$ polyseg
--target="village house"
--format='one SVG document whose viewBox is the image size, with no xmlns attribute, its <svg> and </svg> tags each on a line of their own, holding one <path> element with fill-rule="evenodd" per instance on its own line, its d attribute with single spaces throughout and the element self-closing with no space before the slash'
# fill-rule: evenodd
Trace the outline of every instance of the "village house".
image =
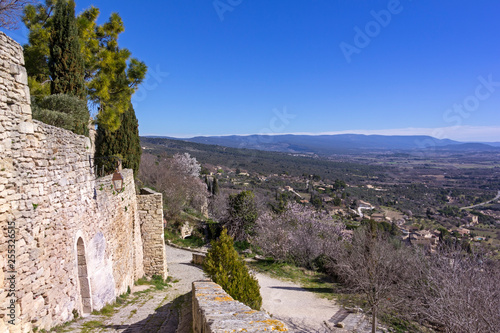
<svg viewBox="0 0 500 333">
<path fill-rule="evenodd" d="M 420 230 L 418 231 L 414 231 L 409 234 L 409 240 L 411 244 L 416 245 L 421 245 L 427 247 L 427 246 L 432 247 L 438 244 L 438 239 L 439 238 L 434 235 L 428 230 Z"/>
<path fill-rule="evenodd" d="M 456 230 L 456 231 L 459 235 L 463 237 L 466 236 L 470 235 L 470 230 L 462 227 L 461 227 Z"/>
<path fill-rule="evenodd" d="M 385 215 L 382 213 L 375 213 L 371 215 L 371 219 L 372 219 L 377 222 L 381 222 L 386 220 Z"/>
</svg>

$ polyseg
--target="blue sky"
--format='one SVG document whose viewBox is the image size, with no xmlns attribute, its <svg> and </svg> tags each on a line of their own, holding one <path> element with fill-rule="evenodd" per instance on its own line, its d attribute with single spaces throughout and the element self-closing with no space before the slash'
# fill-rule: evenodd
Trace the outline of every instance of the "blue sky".
<svg viewBox="0 0 500 333">
<path fill-rule="evenodd" d="M 121 15 L 126 29 L 118 41 L 149 66 L 149 76 L 133 99 L 142 135 L 160 135 L 184 137 L 199 135 L 306 133 L 345 133 L 428 134 L 440 138 L 477 141 L 500 141 L 500 2 L 496 0 L 395 0 L 373 1 L 349 0 L 280 0 L 179 0 L 145 1 L 138 5 L 137 1 L 76 0 L 78 13 L 92 4 L 101 9 L 100 22 L 105 21 L 114 10 Z M 26 42 L 26 31 L 20 30 L 7 33 L 21 43 Z"/>
</svg>

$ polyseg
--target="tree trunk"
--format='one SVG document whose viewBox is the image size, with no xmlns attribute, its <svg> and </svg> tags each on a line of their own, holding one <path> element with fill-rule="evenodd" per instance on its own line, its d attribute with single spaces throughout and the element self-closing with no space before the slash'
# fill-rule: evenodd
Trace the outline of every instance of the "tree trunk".
<svg viewBox="0 0 500 333">
<path fill-rule="evenodd" d="M 372 333 L 376 333 L 377 323 L 377 308 L 376 306 L 372 308 Z"/>
</svg>

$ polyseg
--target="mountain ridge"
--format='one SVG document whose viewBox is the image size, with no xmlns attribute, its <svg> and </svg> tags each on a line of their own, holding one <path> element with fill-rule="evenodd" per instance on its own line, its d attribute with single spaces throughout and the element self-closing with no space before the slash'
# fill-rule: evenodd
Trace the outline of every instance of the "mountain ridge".
<svg viewBox="0 0 500 333">
<path fill-rule="evenodd" d="M 198 143 L 216 145 L 234 148 L 242 148 L 302 154 L 328 155 L 342 153 L 354 153 L 358 151 L 396 150 L 407 151 L 436 149 L 443 150 L 459 150 L 500 151 L 500 147 L 484 143 L 461 142 L 448 139 L 438 139 L 430 136 L 420 135 L 403 136 L 399 135 L 390 136 L 381 135 L 348 134 L 326 135 L 297 135 L 293 134 L 273 135 L 255 135 L 199 136 L 188 138 L 176 138 L 164 136 L 143 136 L 147 138 L 163 138 Z"/>
</svg>

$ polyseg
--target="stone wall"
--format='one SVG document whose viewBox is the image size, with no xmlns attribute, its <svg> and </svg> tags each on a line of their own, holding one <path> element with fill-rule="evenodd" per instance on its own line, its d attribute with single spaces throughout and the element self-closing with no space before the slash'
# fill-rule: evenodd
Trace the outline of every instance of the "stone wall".
<svg viewBox="0 0 500 333">
<path fill-rule="evenodd" d="M 21 46 L 0 32 L 0 258 L 0 332 L 29 332 L 35 328 L 46 329 L 72 319 L 75 313 L 82 315 L 93 310 L 98 310 L 124 292 L 133 284 L 134 280 L 144 275 L 143 256 L 143 242 L 139 223 L 135 187 L 131 170 L 123 170 L 125 189 L 119 193 L 112 187 L 111 176 L 96 179 L 92 166 L 93 148 L 89 138 L 32 120 L 29 93 Z M 12 319 L 16 325 L 9 324 Z"/>
<path fill-rule="evenodd" d="M 144 268 L 145 274 L 149 276 L 158 275 L 166 279 L 167 275 L 167 266 L 164 237 L 163 208 L 162 194 L 153 191 L 149 189 L 141 189 L 141 195 L 137 196 L 138 209 L 143 245 Z"/>
<path fill-rule="evenodd" d="M 193 253 L 192 256 L 192 262 L 194 265 L 203 266 L 204 261 L 206 257 L 206 255 L 201 253 Z"/>
<path fill-rule="evenodd" d="M 193 333 L 239 332 L 287 331 L 289 331 L 283 322 L 271 318 L 265 312 L 253 310 L 249 307 L 240 302 L 236 301 L 230 296 L 218 285 L 211 281 L 194 281 L 193 286 L 192 295 Z"/>
</svg>

